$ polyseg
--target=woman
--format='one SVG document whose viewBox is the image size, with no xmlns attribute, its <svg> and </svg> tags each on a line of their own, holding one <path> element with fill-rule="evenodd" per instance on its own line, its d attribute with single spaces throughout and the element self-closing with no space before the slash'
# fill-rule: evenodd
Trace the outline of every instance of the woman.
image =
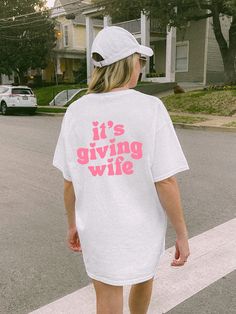
<svg viewBox="0 0 236 314">
<path fill-rule="evenodd" d="M 129 297 L 129 305 L 131 314 L 147 313 L 151 297 L 153 284 L 160 258 L 165 250 L 165 238 L 168 216 L 176 232 L 176 251 L 172 266 L 183 266 L 189 256 L 188 235 L 181 205 L 179 189 L 174 174 L 189 168 L 168 113 L 163 103 L 158 98 L 133 90 L 136 85 L 142 68 L 145 64 L 145 58 L 154 54 L 151 48 L 140 45 L 129 31 L 112 25 L 99 32 L 92 45 L 92 61 L 95 66 L 89 86 L 87 94 L 69 106 L 63 120 L 52 164 L 63 172 L 64 180 L 64 199 L 68 217 L 68 246 L 74 251 L 83 253 L 83 259 L 88 276 L 92 279 L 96 293 L 97 314 L 121 314 L 123 310 L 123 285 L 132 285 Z"/>
</svg>

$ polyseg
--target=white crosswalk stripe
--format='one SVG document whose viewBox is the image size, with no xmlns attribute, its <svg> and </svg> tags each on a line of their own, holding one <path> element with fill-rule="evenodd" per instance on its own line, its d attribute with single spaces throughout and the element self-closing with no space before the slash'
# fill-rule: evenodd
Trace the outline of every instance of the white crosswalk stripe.
<svg viewBox="0 0 236 314">
<path fill-rule="evenodd" d="M 166 250 L 161 259 L 158 270 L 158 275 L 154 282 L 153 292 L 148 314 L 162 314 L 172 309 L 179 304 L 224 276 L 236 269 L 236 247 L 235 243 L 236 235 L 236 217 L 201 234 L 189 239 L 190 255 L 187 262 L 184 266 L 177 267 L 169 266 L 174 256 L 175 250 L 174 246 Z M 96 314 L 95 290 L 91 284 L 32 312 L 29 314 Z M 124 286 L 124 314 L 128 314 L 128 297 L 130 286 Z"/>
</svg>

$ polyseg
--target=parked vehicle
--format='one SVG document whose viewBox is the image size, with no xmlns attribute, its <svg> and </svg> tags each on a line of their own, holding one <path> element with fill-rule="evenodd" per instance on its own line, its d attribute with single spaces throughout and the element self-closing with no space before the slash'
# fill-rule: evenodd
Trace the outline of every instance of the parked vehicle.
<svg viewBox="0 0 236 314">
<path fill-rule="evenodd" d="M 32 89 L 27 86 L 18 86 L 4 85 L 0 85 L 0 109 L 3 115 L 7 115 L 10 111 L 26 111 L 31 114 L 34 114 L 37 108 L 37 102 L 36 97 L 33 92 Z"/>
</svg>

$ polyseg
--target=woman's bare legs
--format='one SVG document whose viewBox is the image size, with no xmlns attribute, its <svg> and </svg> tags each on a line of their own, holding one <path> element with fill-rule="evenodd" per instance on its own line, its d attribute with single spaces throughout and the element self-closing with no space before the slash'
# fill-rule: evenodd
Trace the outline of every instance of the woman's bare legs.
<svg viewBox="0 0 236 314">
<path fill-rule="evenodd" d="M 123 314 L 123 286 L 115 286 L 111 285 L 92 279 L 96 294 L 96 300 L 97 314 Z"/>
<path fill-rule="evenodd" d="M 132 285 L 129 296 L 129 305 L 130 313 L 133 314 L 145 314 L 147 313 L 151 298 L 152 293 L 153 281 L 154 277 L 149 280 L 144 282 Z"/>
</svg>

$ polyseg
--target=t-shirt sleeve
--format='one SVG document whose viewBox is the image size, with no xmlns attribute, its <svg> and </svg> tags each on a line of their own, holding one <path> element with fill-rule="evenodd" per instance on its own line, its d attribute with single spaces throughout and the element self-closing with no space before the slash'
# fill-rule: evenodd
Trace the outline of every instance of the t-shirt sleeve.
<svg viewBox="0 0 236 314">
<path fill-rule="evenodd" d="M 65 140 L 65 133 L 66 121 L 68 117 L 68 112 L 66 112 L 63 118 L 60 131 L 55 150 L 53 160 L 53 166 L 59 169 L 62 173 L 64 178 L 69 181 L 73 181 L 72 180 L 70 172 L 68 165 L 67 158 Z"/>
<path fill-rule="evenodd" d="M 151 172 L 152 170 L 153 181 L 156 182 L 163 180 L 179 172 L 190 169 L 182 149 L 169 114 L 164 104 L 160 101 L 159 101 L 155 126 L 155 130 L 153 154 Z"/>
</svg>

